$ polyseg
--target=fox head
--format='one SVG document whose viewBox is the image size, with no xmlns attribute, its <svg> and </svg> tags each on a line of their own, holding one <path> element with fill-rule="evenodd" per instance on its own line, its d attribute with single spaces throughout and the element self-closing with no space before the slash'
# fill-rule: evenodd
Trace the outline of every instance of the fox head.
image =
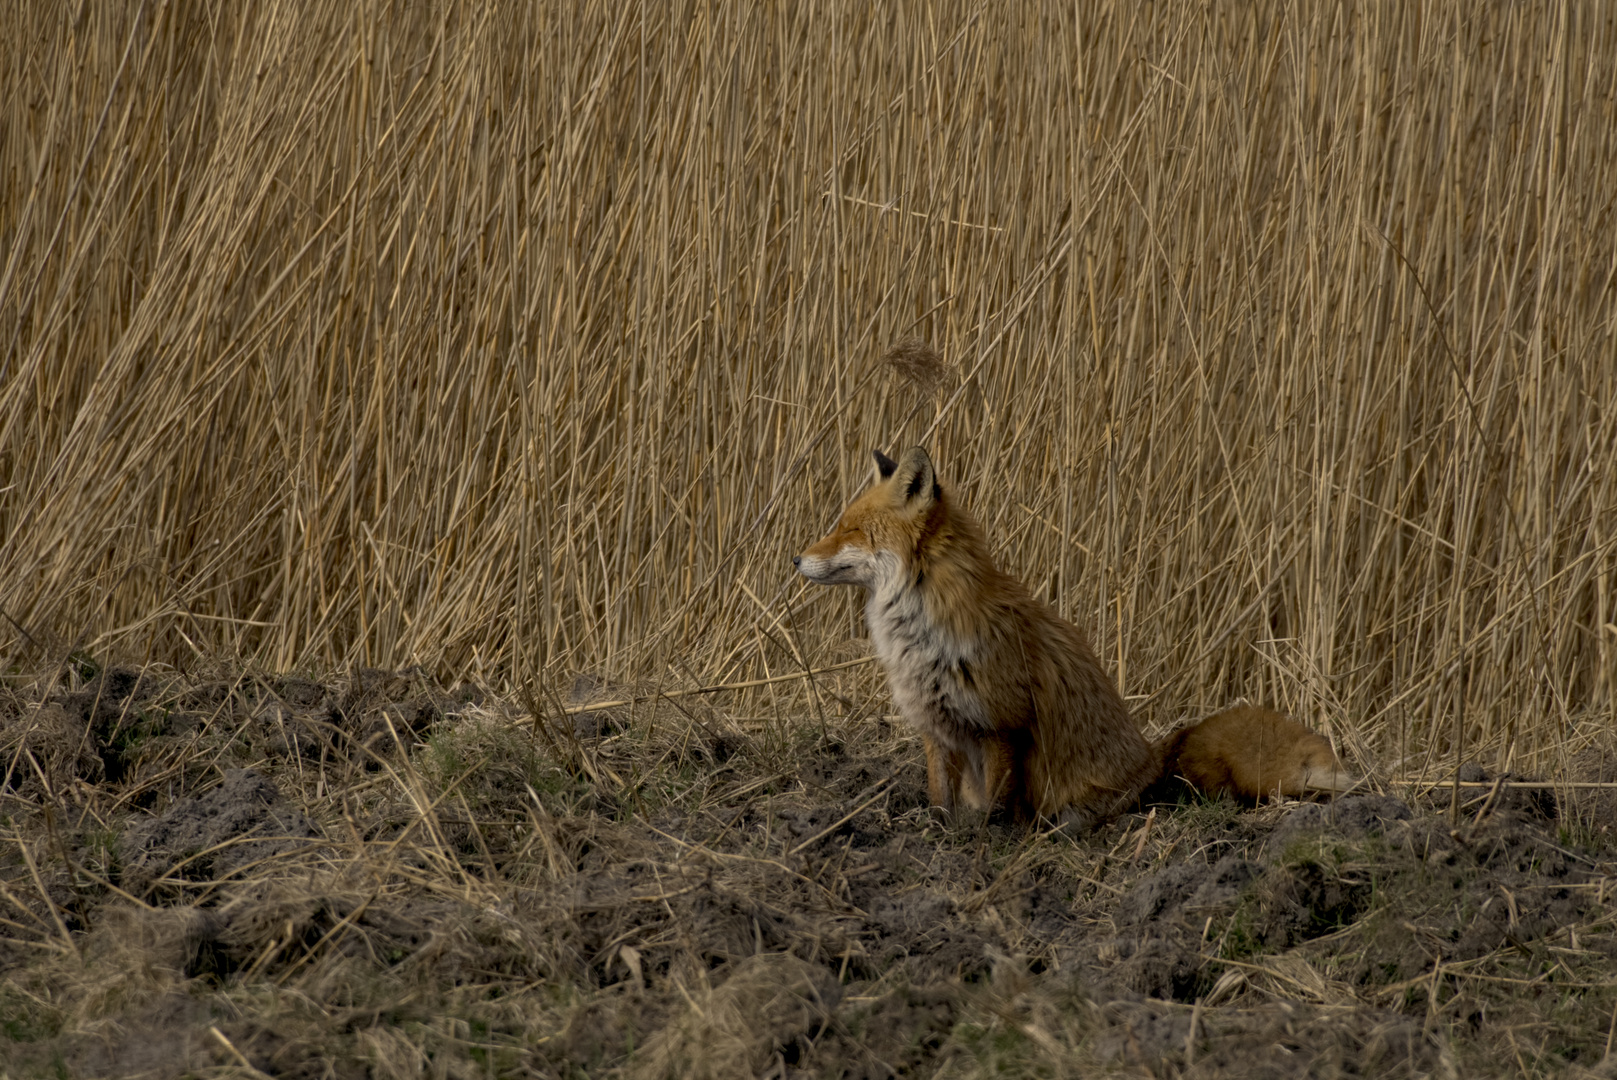
<svg viewBox="0 0 1617 1080">
<path fill-rule="evenodd" d="M 943 492 L 925 449 L 913 446 L 896 463 L 878 450 L 873 452 L 877 473 L 876 482 L 849 505 L 830 534 L 793 559 L 794 566 L 809 580 L 823 584 L 853 584 L 876 590 L 887 579 L 902 572 L 914 557 L 925 534 L 936 527 L 935 518 L 943 512 Z"/>
</svg>

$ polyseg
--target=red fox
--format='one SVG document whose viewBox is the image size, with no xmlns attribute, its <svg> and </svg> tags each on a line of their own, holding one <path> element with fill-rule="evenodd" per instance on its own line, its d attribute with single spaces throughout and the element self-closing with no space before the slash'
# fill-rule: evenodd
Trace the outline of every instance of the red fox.
<svg viewBox="0 0 1617 1080">
<path fill-rule="evenodd" d="M 1081 632 L 994 565 L 977 522 L 946 494 L 924 449 L 915 447 L 896 462 L 875 451 L 879 480 L 848 507 L 831 533 L 792 560 L 802 575 L 817 583 L 862 585 L 867 591 L 866 623 L 899 710 L 924 738 L 930 799 L 937 807 L 1009 811 L 1015 819 L 1050 818 L 1083 833 L 1129 807 L 1159 772 L 1157 760 Z"/>
<path fill-rule="evenodd" d="M 1336 783 L 1339 773 L 1328 742 L 1267 710 L 1238 706 L 1150 746 L 1143 738 L 1082 632 L 993 564 L 978 524 L 941 486 L 926 451 L 916 446 L 895 462 L 876 450 L 877 481 L 847 508 L 830 534 L 792 560 L 799 572 L 816 583 L 860 585 L 867 591 L 866 624 L 901 714 L 923 737 L 931 803 L 951 813 L 960 807 L 1059 822 L 1074 834 L 1085 833 L 1134 805 L 1146 788 L 1166 776 L 1182 775 L 1208 792 L 1227 790 L 1252 799 L 1277 790 L 1292 794 Z"/>
<path fill-rule="evenodd" d="M 1160 783 L 1152 786 L 1151 795 L 1165 794 L 1183 782 L 1210 796 L 1230 795 L 1248 803 L 1273 794 L 1298 797 L 1316 793 L 1342 793 L 1359 784 L 1357 778 L 1342 770 L 1328 740 L 1269 708 L 1239 704 L 1179 730 L 1155 744 L 1161 763 Z"/>
</svg>

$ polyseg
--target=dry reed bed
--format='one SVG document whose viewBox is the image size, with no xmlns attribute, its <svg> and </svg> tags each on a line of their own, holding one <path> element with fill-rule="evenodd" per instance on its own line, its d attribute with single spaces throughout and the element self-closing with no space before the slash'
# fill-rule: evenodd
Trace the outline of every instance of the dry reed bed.
<svg viewBox="0 0 1617 1080">
<path fill-rule="evenodd" d="M 189 664 L 224 653 L 279 671 L 418 662 L 443 675 L 557 689 L 575 669 L 671 687 L 764 678 L 859 655 L 851 596 L 801 587 L 786 562 L 864 481 L 868 448 L 924 442 L 988 525 L 1006 562 L 1084 624 L 1152 726 L 1247 695 L 1325 726 L 1356 756 L 1408 772 L 1456 755 L 1548 770 L 1613 708 L 1615 539 L 1617 35 L 1610 12 L 1581 5 L 1170 5 L 1084 4 L 1075 12 L 898 6 L 365 4 L 87 5 L 21 0 L 4 20 L 0 176 L 0 655 L 14 671 L 52 670 L 71 651 Z M 878 362 L 891 343 L 915 335 L 938 346 L 948 366 L 925 388 Z M 773 684 L 734 704 L 745 712 L 808 708 L 802 687 Z"/>
</svg>

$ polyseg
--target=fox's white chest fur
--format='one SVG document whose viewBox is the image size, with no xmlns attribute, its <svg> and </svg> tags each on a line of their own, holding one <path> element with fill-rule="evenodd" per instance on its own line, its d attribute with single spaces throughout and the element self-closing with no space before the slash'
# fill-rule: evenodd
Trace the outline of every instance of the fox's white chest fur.
<svg viewBox="0 0 1617 1080">
<path fill-rule="evenodd" d="M 907 571 L 895 565 L 870 591 L 866 607 L 867 626 L 899 710 L 912 725 L 953 748 L 964 749 L 976 745 L 982 731 L 992 727 L 983 702 L 974 688 L 973 666 L 978 659 L 975 643 L 958 637 L 929 616 L 924 596 Z"/>
</svg>

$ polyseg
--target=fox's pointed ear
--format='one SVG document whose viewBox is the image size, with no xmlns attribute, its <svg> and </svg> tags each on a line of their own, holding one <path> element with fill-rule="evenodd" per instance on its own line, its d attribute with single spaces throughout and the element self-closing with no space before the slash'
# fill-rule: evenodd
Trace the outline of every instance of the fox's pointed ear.
<svg viewBox="0 0 1617 1080">
<path fill-rule="evenodd" d="M 917 509 L 925 508 L 940 499 L 942 495 L 931 460 L 922 447 L 913 447 L 902 456 L 895 469 L 897 501 L 904 506 Z"/>
<path fill-rule="evenodd" d="M 885 455 L 881 450 L 876 449 L 872 451 L 878 475 L 878 480 L 884 481 L 892 476 L 897 467 L 896 463 Z"/>
</svg>

